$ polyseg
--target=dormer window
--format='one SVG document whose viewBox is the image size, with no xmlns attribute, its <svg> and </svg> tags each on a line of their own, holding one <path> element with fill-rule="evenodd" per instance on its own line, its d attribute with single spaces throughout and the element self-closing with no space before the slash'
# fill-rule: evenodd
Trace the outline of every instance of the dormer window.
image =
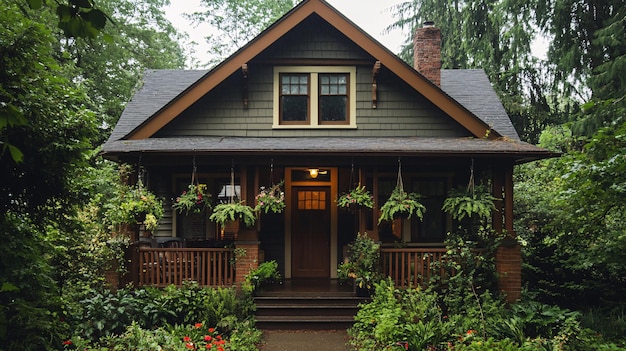
<svg viewBox="0 0 626 351">
<path fill-rule="evenodd" d="M 356 69 L 348 66 L 334 67 L 318 66 L 296 67 L 274 67 L 274 128 L 356 128 L 356 85 L 355 81 Z"/>
</svg>

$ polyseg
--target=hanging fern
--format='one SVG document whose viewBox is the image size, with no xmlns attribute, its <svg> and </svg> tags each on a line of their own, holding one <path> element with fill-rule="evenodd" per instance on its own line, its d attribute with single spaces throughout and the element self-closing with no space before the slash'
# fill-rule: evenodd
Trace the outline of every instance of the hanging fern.
<svg viewBox="0 0 626 351">
<path fill-rule="evenodd" d="M 451 189 L 448 194 L 448 196 L 443 203 L 442 210 L 451 215 L 454 220 L 463 220 L 465 217 L 470 218 L 489 219 L 496 208 L 494 201 L 499 200 L 494 197 L 482 186 L 475 186 L 473 190 L 469 189 Z"/>
<path fill-rule="evenodd" d="M 415 193 L 407 193 L 401 187 L 396 187 L 393 191 L 390 197 L 381 208 L 380 211 L 379 223 L 386 220 L 390 221 L 396 218 L 404 217 L 409 218 L 413 215 L 417 216 L 421 221 L 423 219 L 423 215 L 426 210 L 425 206 L 420 203 L 420 195 Z"/>
</svg>

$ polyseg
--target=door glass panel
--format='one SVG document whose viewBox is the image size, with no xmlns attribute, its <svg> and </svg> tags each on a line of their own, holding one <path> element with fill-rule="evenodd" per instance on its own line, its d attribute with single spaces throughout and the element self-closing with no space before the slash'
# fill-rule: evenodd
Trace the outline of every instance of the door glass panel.
<svg viewBox="0 0 626 351">
<path fill-rule="evenodd" d="M 298 210 L 326 210 L 326 192 L 314 191 L 298 191 Z"/>
</svg>

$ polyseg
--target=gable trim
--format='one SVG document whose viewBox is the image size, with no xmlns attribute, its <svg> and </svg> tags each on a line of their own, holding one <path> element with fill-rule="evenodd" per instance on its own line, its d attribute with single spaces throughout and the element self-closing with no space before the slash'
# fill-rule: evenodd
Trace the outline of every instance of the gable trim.
<svg viewBox="0 0 626 351">
<path fill-rule="evenodd" d="M 476 137 L 494 139 L 501 137 L 499 134 L 432 83 L 358 27 L 352 22 L 323 0 L 305 0 L 272 25 L 262 33 L 208 73 L 128 134 L 125 139 L 135 140 L 149 138 L 175 118 L 182 112 L 251 60 L 309 16 L 315 13 L 332 25 L 340 32 L 355 43 L 426 98 L 469 131 Z"/>
</svg>

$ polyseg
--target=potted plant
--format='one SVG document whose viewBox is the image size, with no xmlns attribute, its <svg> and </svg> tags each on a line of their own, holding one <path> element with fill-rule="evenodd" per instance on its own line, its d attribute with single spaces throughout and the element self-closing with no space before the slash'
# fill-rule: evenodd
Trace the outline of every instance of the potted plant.
<svg viewBox="0 0 626 351">
<path fill-rule="evenodd" d="M 373 288 L 375 283 L 382 279 L 379 262 L 380 256 L 379 245 L 365 233 L 358 233 L 356 238 L 348 247 L 348 256 L 345 261 L 338 267 L 338 278 L 342 281 L 353 281 L 356 292 L 360 295 L 368 295 Z"/>
<path fill-rule="evenodd" d="M 426 209 L 424 205 L 420 201 L 420 195 L 416 193 L 407 193 L 400 187 L 396 187 L 389 198 L 380 209 L 381 211 L 379 219 L 379 223 L 385 220 L 393 220 L 397 218 L 410 218 L 413 214 L 421 220 Z"/>
<path fill-rule="evenodd" d="M 255 211 L 268 213 L 271 212 L 276 213 L 280 213 L 284 210 L 285 206 L 285 195 L 281 188 L 284 182 L 283 180 L 277 184 L 273 185 L 269 188 L 261 187 L 259 193 L 256 197 L 256 204 Z"/>
<path fill-rule="evenodd" d="M 336 201 L 339 208 L 349 209 L 372 208 L 374 204 L 373 197 L 366 189 L 364 185 L 359 184 L 353 189 L 347 192 L 342 194 L 338 197 Z"/>
<path fill-rule="evenodd" d="M 200 213 L 204 210 L 211 207 L 211 194 L 207 193 L 207 184 L 190 184 L 187 190 L 175 199 L 172 207 L 179 213 L 188 215 L 191 213 Z"/>
<path fill-rule="evenodd" d="M 235 201 L 231 202 L 218 204 L 214 207 L 209 219 L 217 223 L 223 227 L 229 222 L 241 221 L 247 227 L 252 227 L 256 220 L 254 209 L 249 206 L 244 204 L 244 201 Z"/>
<path fill-rule="evenodd" d="M 264 285 L 281 279 L 280 271 L 279 273 L 278 268 L 278 263 L 274 260 L 264 262 L 259 264 L 258 268 L 251 270 L 248 275 L 245 276 L 244 282 L 242 286 L 243 291 L 252 294 L 258 289 Z"/>
</svg>

